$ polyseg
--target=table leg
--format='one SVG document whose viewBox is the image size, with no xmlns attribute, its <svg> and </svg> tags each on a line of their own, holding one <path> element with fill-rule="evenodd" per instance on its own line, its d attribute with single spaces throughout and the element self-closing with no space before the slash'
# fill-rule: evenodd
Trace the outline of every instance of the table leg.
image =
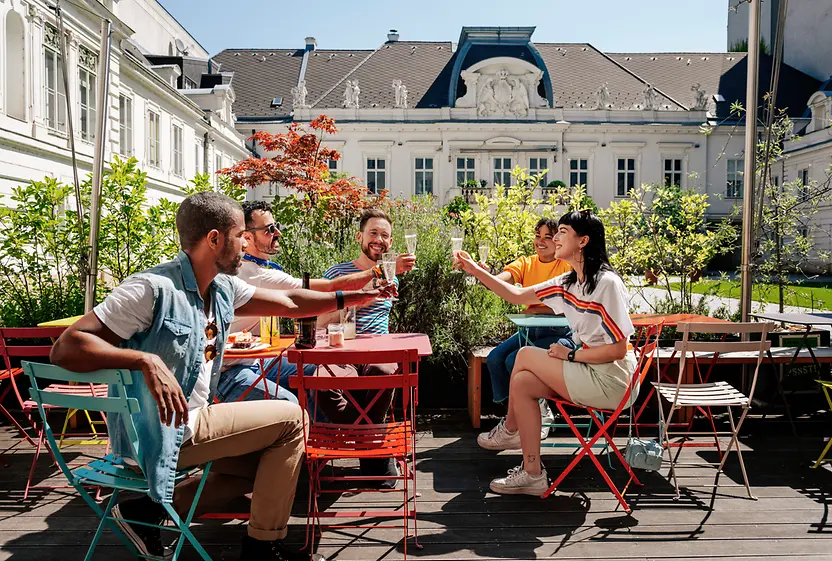
<svg viewBox="0 0 832 561">
<path fill-rule="evenodd" d="M 482 362 L 480 358 L 472 356 L 469 361 L 468 384 L 468 407 L 469 415 L 473 428 L 479 429 L 481 422 L 481 380 Z"/>
</svg>

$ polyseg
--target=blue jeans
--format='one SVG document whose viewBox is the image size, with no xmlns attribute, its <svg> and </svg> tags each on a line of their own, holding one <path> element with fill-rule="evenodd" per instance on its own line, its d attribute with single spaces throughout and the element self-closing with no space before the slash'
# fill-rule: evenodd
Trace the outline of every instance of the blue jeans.
<svg viewBox="0 0 832 561">
<path fill-rule="evenodd" d="M 519 334 L 515 333 L 514 335 L 493 349 L 487 357 L 487 364 L 492 386 L 493 398 L 494 403 L 501 403 L 508 399 L 511 371 L 512 373 L 517 353 L 521 347 L 521 340 Z M 545 327 L 528 329 L 528 338 L 534 346 L 547 349 L 554 343 L 559 343 L 570 348 L 575 346 L 571 338 L 571 329 L 564 327 L 549 328 Z"/>
<path fill-rule="evenodd" d="M 259 363 L 252 365 L 240 365 L 231 367 L 222 373 L 218 384 L 217 393 L 218 399 L 223 402 L 233 402 L 238 401 L 245 391 L 251 387 L 244 401 L 261 400 L 266 398 L 263 380 L 257 381 L 261 374 Z M 288 362 L 284 356 L 281 360 L 279 381 L 277 377 L 278 368 L 273 367 L 276 358 L 266 362 L 266 368 L 270 370 L 265 381 L 268 388 L 269 397 L 289 401 L 298 405 L 298 399 L 289 389 L 289 377 L 297 373 L 296 365 Z M 317 369 L 316 365 L 304 365 L 304 374 L 308 376 L 314 376 Z"/>
</svg>

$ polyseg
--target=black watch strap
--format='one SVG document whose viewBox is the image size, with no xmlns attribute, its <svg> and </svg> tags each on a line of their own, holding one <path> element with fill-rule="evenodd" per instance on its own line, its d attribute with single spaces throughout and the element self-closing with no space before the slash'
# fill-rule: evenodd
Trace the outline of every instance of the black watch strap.
<svg viewBox="0 0 832 561">
<path fill-rule="evenodd" d="M 577 350 L 578 349 L 572 349 L 568 354 L 568 361 L 570 362 L 574 362 Z"/>
<path fill-rule="evenodd" d="M 335 294 L 336 295 L 337 309 L 340 310 L 344 308 L 345 306 L 345 301 L 344 296 L 342 291 L 336 291 Z"/>
</svg>

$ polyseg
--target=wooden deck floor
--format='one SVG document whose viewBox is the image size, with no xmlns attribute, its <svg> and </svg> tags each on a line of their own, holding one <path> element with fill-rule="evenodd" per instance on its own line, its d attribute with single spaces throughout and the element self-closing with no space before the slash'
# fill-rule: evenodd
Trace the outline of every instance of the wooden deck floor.
<svg viewBox="0 0 832 561">
<path fill-rule="evenodd" d="M 829 520 L 829 505 L 832 500 L 832 473 L 826 469 L 813 470 L 808 467 L 823 445 L 822 425 L 800 426 L 801 438 L 796 441 L 781 430 L 771 431 L 769 421 L 749 420 L 742 447 L 758 501 L 746 499 L 736 461 L 730 461 L 717 492 L 705 487 L 689 487 L 679 502 L 673 502 L 672 486 L 659 473 L 644 476 L 645 487 L 630 494 L 634 512 L 625 516 L 589 461 L 584 461 L 556 495 L 544 501 L 533 497 L 501 497 L 488 492 L 489 480 L 517 464 L 520 456 L 510 453 L 497 454 L 478 449 L 473 431 L 465 426 L 460 416 L 454 419 L 425 420 L 418 444 L 419 532 L 423 550 L 408 547 L 408 557 L 427 560 L 512 559 L 687 559 L 720 558 L 741 559 L 810 557 L 832 559 L 832 526 Z M 23 486 L 31 459 L 31 451 L 19 446 L 20 450 L 2 457 L 10 465 L 0 468 L 0 560 L 83 559 L 97 518 L 73 492 L 36 490 L 23 502 Z M 325 532 L 319 552 L 330 558 L 346 561 L 397 560 L 402 558 L 401 530 L 375 529 Z M 195 532 L 214 559 L 238 560 L 239 543 L 246 529 L 243 522 L 204 521 L 196 525 Z M 305 519 L 305 488 L 300 484 L 289 540 L 302 544 Z M 95 558 L 118 561 L 132 558 L 111 536 L 105 536 Z M 544 461 L 552 477 L 566 465 L 571 449 L 547 449 Z M 707 485 L 714 482 L 713 470 L 690 468 L 684 471 L 683 485 Z M 0 450 L 8 446 L 14 435 L 7 427 L 0 427 Z M 686 459 L 713 458 L 711 452 L 684 449 Z M 340 496 L 331 508 L 343 508 L 357 501 L 352 497 Z M 41 482 L 53 474 L 46 461 L 38 472 Z M 77 447 L 75 453 L 100 452 L 101 447 Z M 390 499 L 364 497 L 361 501 L 375 505 Z M 183 559 L 199 558 L 187 548 Z M 561 430 L 558 441 L 571 442 Z"/>
</svg>

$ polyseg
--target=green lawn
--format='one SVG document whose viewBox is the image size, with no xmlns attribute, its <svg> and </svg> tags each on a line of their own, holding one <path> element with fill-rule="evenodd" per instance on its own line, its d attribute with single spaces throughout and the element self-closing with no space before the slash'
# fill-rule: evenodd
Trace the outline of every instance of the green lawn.
<svg viewBox="0 0 832 561">
<path fill-rule="evenodd" d="M 814 283 L 809 282 L 799 285 L 786 285 L 785 290 L 785 305 L 796 306 L 818 309 L 832 310 L 832 285 L 824 283 Z M 739 281 L 704 280 L 694 283 L 692 291 L 695 293 L 734 298 L 740 298 L 740 285 Z M 779 298 L 777 285 L 754 284 L 752 294 L 753 300 L 773 303 L 777 303 Z M 671 288 L 679 290 L 679 283 L 671 283 Z"/>
</svg>

